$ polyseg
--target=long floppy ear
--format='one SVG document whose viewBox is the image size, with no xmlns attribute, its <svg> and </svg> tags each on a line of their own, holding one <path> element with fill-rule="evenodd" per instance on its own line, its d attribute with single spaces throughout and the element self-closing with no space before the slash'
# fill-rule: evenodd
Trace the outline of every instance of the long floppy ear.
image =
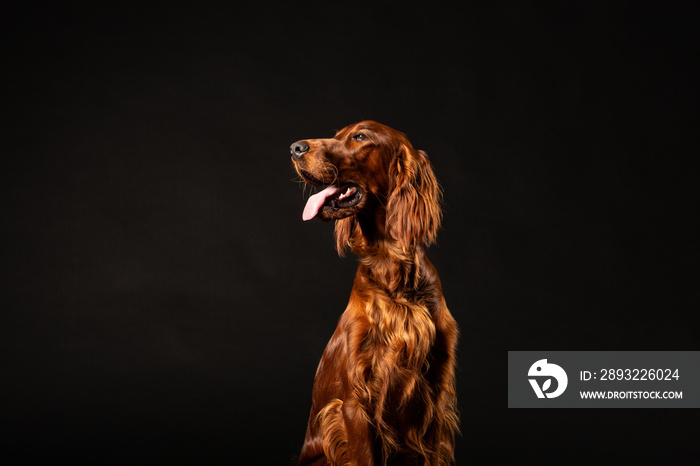
<svg viewBox="0 0 700 466">
<path fill-rule="evenodd" d="M 423 244 L 429 245 L 435 241 L 442 217 L 441 202 L 442 193 L 433 171 L 426 153 L 415 149 L 408 143 L 402 143 L 399 148 L 390 168 L 389 176 L 392 184 L 388 198 L 386 209 L 386 231 L 404 247 L 413 247 Z"/>
</svg>

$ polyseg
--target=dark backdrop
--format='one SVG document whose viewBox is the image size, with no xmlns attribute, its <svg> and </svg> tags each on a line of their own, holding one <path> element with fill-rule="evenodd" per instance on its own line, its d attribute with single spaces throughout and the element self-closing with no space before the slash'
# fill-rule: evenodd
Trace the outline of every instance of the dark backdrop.
<svg viewBox="0 0 700 466">
<path fill-rule="evenodd" d="M 26 4 L 3 13 L 3 106 L 1 259 L 2 439 L 8 454 L 102 464 L 138 464 L 164 460 L 197 464 L 289 464 L 303 442 L 315 366 L 349 296 L 356 260 L 335 256 L 330 224 L 300 221 L 305 197 L 291 167 L 287 146 L 300 138 L 331 136 L 335 130 L 361 119 L 375 119 L 405 132 L 416 147 L 428 151 L 445 192 L 445 218 L 438 244 L 428 252 L 441 274 L 447 302 L 461 327 L 459 386 L 462 431 L 457 450 L 458 464 L 500 462 L 510 457 L 533 462 L 581 460 L 602 462 L 649 458 L 660 462 L 689 449 L 696 436 L 687 425 L 698 420 L 693 410 L 507 410 L 506 393 L 507 350 L 698 350 L 698 332 L 687 321 L 697 310 L 697 152 L 696 51 L 692 46 L 697 20 L 695 7 L 607 3 L 603 8 L 569 2 L 413 7 L 401 1 L 379 5 L 293 3 L 222 8 L 115 6 L 88 9 Z"/>
</svg>

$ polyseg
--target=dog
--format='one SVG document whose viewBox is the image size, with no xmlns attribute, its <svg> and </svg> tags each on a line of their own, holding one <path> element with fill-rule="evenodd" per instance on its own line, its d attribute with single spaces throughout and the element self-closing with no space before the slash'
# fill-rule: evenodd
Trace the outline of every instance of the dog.
<svg viewBox="0 0 700 466">
<path fill-rule="evenodd" d="M 441 203 L 442 193 L 426 153 L 414 148 L 404 134 L 374 121 L 363 121 L 341 129 L 332 138 L 299 140 L 290 146 L 294 168 L 304 182 L 323 189 L 309 198 L 303 210 L 303 220 L 320 219 L 335 222 L 335 240 L 338 253 L 342 256 L 348 248 L 360 258 L 348 304 L 321 358 L 314 381 L 310 416 L 298 465 L 445 465 L 454 463 L 454 441 L 459 428 L 455 375 L 458 328 L 446 305 L 437 271 L 425 255 L 425 247 L 435 242 L 442 216 Z"/>
</svg>

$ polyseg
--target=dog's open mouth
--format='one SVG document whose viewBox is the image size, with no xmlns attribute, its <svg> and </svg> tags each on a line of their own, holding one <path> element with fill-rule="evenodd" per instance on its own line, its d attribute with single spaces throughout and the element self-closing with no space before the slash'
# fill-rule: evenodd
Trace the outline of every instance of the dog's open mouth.
<svg viewBox="0 0 700 466">
<path fill-rule="evenodd" d="M 311 196 L 308 200 L 304 209 L 302 217 L 304 221 L 311 220 L 323 209 L 339 210 L 352 208 L 358 204 L 362 198 L 362 189 L 358 186 L 352 183 L 344 183 L 342 184 L 331 184 L 321 191 Z"/>
</svg>

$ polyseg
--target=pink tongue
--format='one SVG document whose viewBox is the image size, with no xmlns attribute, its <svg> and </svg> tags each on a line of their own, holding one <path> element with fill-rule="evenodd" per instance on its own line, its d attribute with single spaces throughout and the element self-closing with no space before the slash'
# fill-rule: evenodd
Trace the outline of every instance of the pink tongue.
<svg viewBox="0 0 700 466">
<path fill-rule="evenodd" d="M 335 185 L 329 185 L 328 187 L 309 198 L 305 206 L 302 217 L 304 221 L 307 221 L 314 218 L 318 214 L 326 199 L 339 191 L 339 187 Z"/>
</svg>

